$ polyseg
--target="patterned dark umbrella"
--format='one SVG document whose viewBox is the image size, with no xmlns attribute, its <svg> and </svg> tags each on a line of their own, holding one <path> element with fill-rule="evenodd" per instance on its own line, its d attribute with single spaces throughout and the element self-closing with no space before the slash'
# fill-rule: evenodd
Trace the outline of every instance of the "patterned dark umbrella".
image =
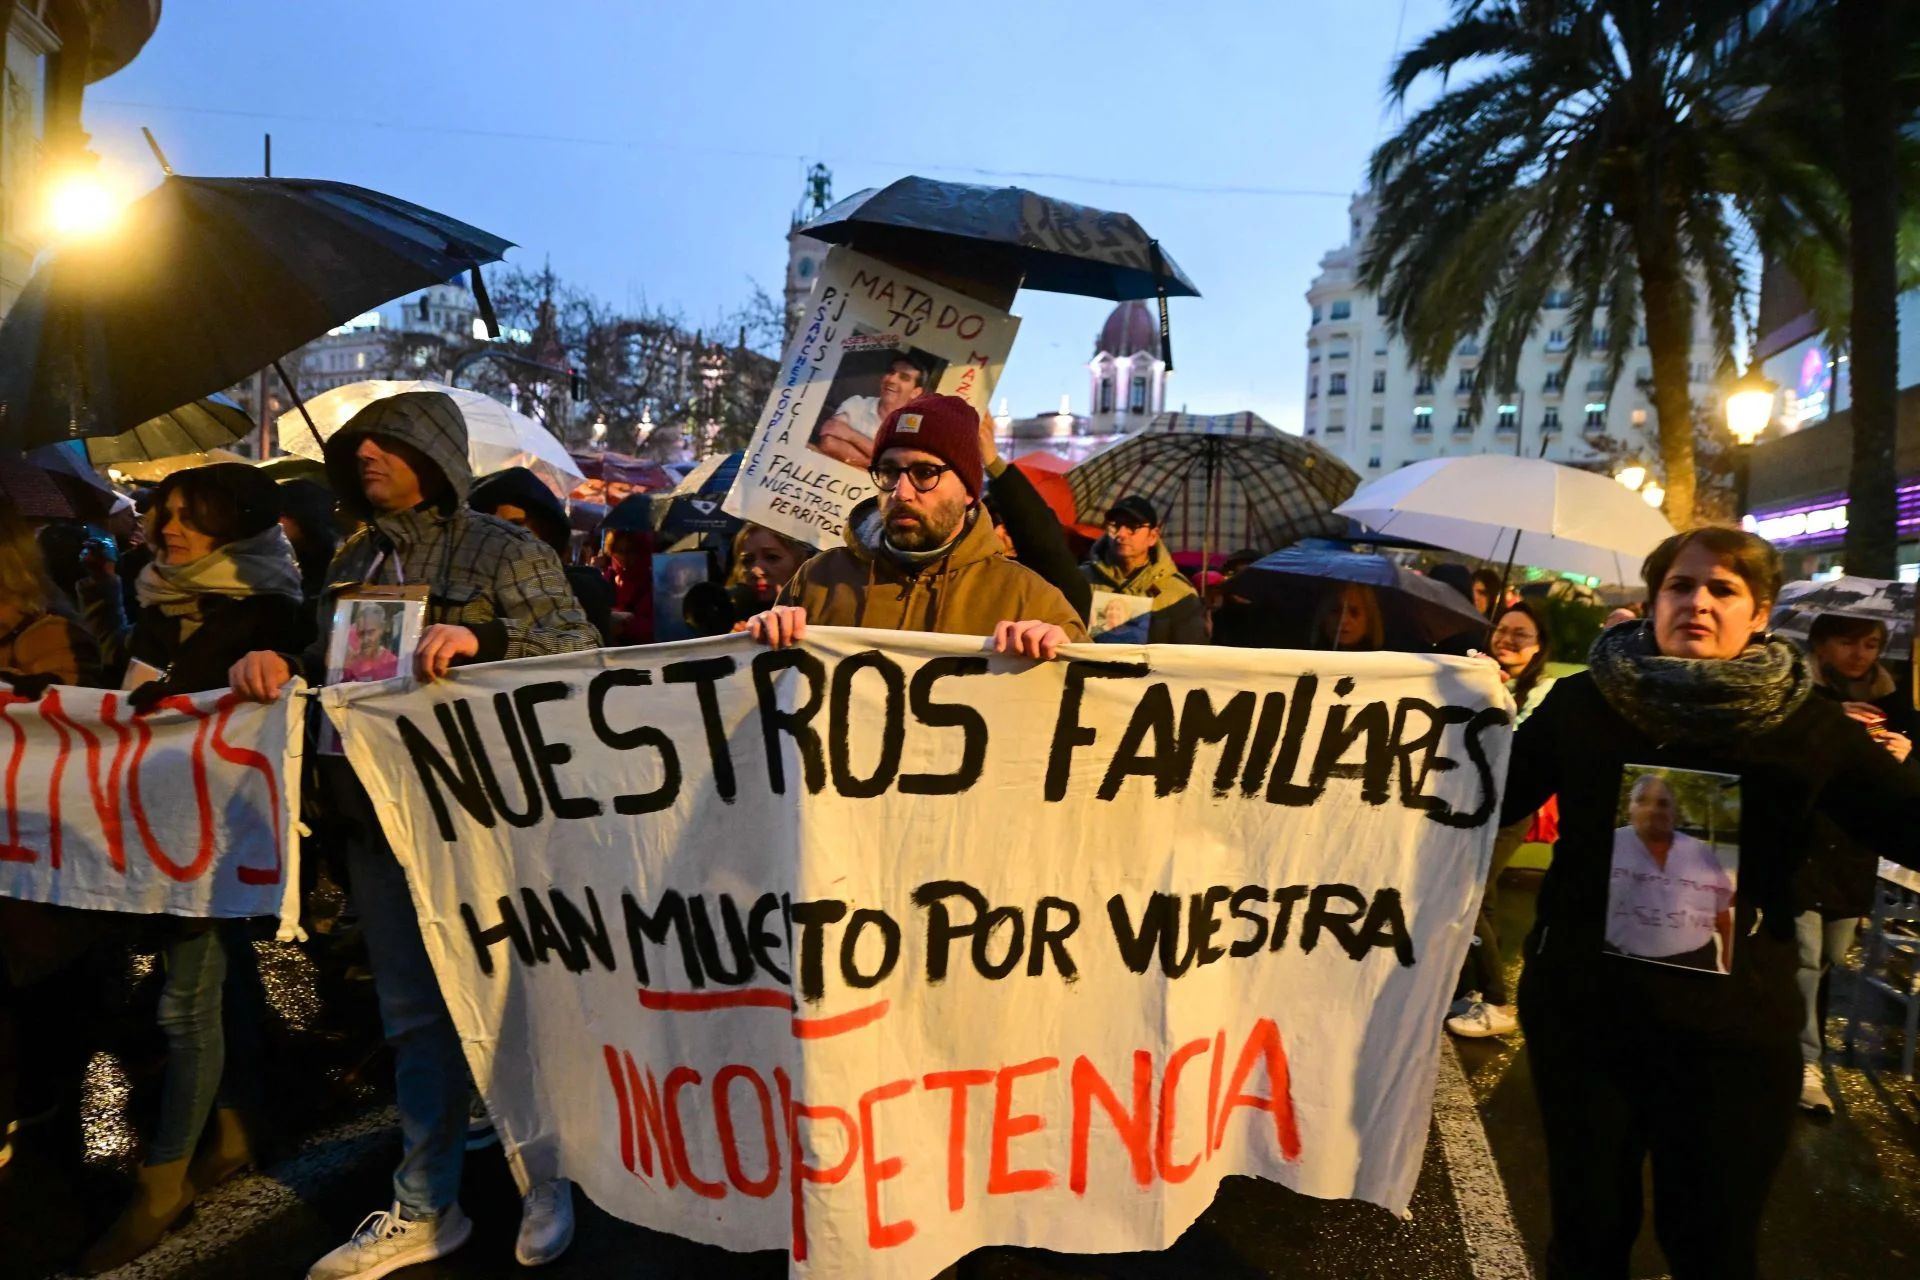
<svg viewBox="0 0 1920 1280">
<path fill-rule="evenodd" d="M 1293 623 L 1291 639 L 1310 648 L 1324 644 L 1324 638 L 1311 635 L 1310 623 L 1323 616 L 1331 596 L 1349 583 L 1374 589 L 1387 630 L 1389 646 L 1415 647 L 1441 644 L 1462 635 L 1483 635 L 1489 624 L 1457 590 L 1404 567 L 1382 555 L 1297 545 L 1271 554 L 1242 570 L 1229 581 L 1231 593 L 1276 615 L 1284 623 Z"/>
<path fill-rule="evenodd" d="M 1073 204 L 1017 187 L 994 187 L 909 176 L 881 188 L 864 190 L 839 202 L 799 229 L 801 234 L 829 243 L 849 245 L 877 256 L 938 261 L 951 275 L 1018 281 L 1023 288 L 1096 297 L 1119 301 L 1160 296 L 1199 296 L 1198 288 L 1130 215 Z"/>
<path fill-rule="evenodd" d="M 1910 658 L 1919 586 L 1899 581 L 1845 576 L 1823 581 L 1800 581 L 1784 585 L 1770 619 L 1771 630 L 1805 645 L 1813 620 L 1825 613 L 1878 621 L 1888 629 L 1888 639 L 1883 654 L 1889 658 Z"/>
<path fill-rule="evenodd" d="M 61 249 L 36 273 L 0 327 L 0 445 L 18 448 L 88 436 L 113 436 L 241 380 L 330 329 L 398 295 L 470 272 L 485 319 L 492 320 L 477 266 L 500 258 L 511 242 L 416 205 L 357 187 L 322 181 L 286 179 L 220 179 L 171 176 L 129 207 L 117 233 Z"/>
<path fill-rule="evenodd" d="M 1121 496 L 1145 496 L 1162 516 L 1162 538 L 1171 551 L 1201 551 L 1204 565 L 1218 560 L 1222 548 L 1278 548 L 1310 536 L 1340 535 L 1349 527 L 1346 519 L 1331 512 L 1359 486 L 1359 475 L 1317 444 L 1282 432 L 1252 413 L 1210 416 L 1174 413 L 1157 415 L 1146 431 L 1121 441 L 1082 462 L 1068 473 L 1080 521 L 1098 525 Z"/>
</svg>

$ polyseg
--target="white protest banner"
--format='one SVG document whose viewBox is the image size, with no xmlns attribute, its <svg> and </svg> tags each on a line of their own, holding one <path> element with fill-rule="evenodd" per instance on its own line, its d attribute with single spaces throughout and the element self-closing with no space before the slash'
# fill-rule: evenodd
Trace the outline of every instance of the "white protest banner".
<svg viewBox="0 0 1920 1280">
<path fill-rule="evenodd" d="M 775 386 L 725 502 L 726 512 L 818 546 L 837 545 L 850 509 L 873 492 L 868 472 L 873 435 L 888 411 L 925 390 L 960 396 L 984 413 L 1019 326 L 1018 318 L 969 296 L 841 246 L 826 257 L 775 379 Z"/>
<path fill-rule="evenodd" d="M 1048 664 L 1001 658 L 968 638 L 818 628 L 798 648 L 774 652 L 740 637 L 478 666 L 427 688 L 345 687 L 321 695 L 406 867 L 431 959 L 518 1176 L 534 1182 L 565 1174 L 614 1215 L 732 1249 L 787 1248 L 793 1275 L 922 1278 L 981 1244 L 1010 1243 L 1083 1253 L 1166 1247 L 1204 1210 L 1225 1174 L 1258 1174 L 1317 1197 L 1356 1197 L 1404 1211 L 1424 1152 L 1441 1029 L 1490 857 L 1510 739 L 1507 702 L 1491 663 L 1434 657 L 1088 644 Z"/>
<path fill-rule="evenodd" d="M 0 753 L 4 753 L 4 825 L 0 827 L 0 896 L 88 909 L 201 917 L 279 916 L 282 937 L 292 937 L 299 919 L 298 826 L 304 703 L 298 681 L 274 704 L 247 703 L 225 690 L 166 698 L 147 714 L 134 714 L 123 692 L 54 686 L 38 699 L 22 698 L 0 684 Z"/>
</svg>

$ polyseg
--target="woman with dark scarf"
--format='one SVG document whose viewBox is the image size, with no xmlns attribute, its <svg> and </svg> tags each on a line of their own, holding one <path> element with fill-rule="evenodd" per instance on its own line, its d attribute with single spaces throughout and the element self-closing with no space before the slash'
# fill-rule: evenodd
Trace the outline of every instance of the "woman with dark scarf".
<svg viewBox="0 0 1920 1280">
<path fill-rule="evenodd" d="M 1759 1218 L 1792 1126 L 1800 1067 L 1794 883 L 1816 814 L 1826 814 L 1853 837 L 1905 863 L 1919 862 L 1909 834 L 1920 825 L 1920 785 L 1830 700 L 1818 697 L 1801 652 L 1762 633 L 1780 582 L 1780 561 L 1768 543 L 1736 529 L 1702 528 L 1667 539 L 1644 565 L 1651 616 L 1603 631 L 1586 672 L 1562 678 L 1516 734 L 1502 816 L 1516 822 L 1558 794 L 1561 832 L 1528 939 L 1518 1001 L 1547 1146 L 1552 1225 L 1546 1275 L 1624 1280 L 1642 1216 L 1642 1166 L 1651 1154 L 1656 1234 L 1677 1280 L 1755 1276 Z M 1664 951 L 1646 938 L 1665 927 L 1690 941 L 1698 879 L 1663 858 L 1714 857 L 1733 879 L 1731 948 L 1713 967 L 1657 961 Z M 1652 900 L 1669 891 L 1674 912 Z"/>
<path fill-rule="evenodd" d="M 136 581 L 140 611 L 129 638 L 131 703 L 148 712 L 168 697 L 227 687 L 229 667 L 254 649 L 298 652 L 311 640 L 312 624 L 304 606 L 300 570 L 280 523 L 280 501 L 273 480 L 245 464 L 218 464 L 177 472 L 162 483 L 152 508 L 150 540 L 156 555 Z M 88 1274 L 119 1267 L 150 1248 L 202 1193 L 252 1161 L 251 1147 L 240 1109 L 247 1090 L 257 1082 L 252 1053 L 265 1009 L 247 921 L 164 919 L 155 920 L 165 978 L 158 1015 L 170 1045 L 156 1132 L 152 1135 L 130 1204 L 81 1260 Z"/>
</svg>

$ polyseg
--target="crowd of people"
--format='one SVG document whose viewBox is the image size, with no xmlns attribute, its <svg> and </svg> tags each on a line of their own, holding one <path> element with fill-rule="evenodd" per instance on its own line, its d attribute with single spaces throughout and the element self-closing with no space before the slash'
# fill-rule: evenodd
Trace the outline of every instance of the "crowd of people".
<svg viewBox="0 0 1920 1280">
<path fill-rule="evenodd" d="M 1483 569 L 1435 567 L 1489 621 L 1472 646 L 1498 668 L 1520 721 L 1496 844 L 1450 1030 L 1471 1037 L 1525 1030 L 1547 1143 L 1554 1226 L 1549 1275 L 1623 1277 L 1640 1220 L 1642 1163 L 1652 1153 L 1657 1233 L 1677 1276 L 1751 1276 L 1767 1185 L 1784 1152 L 1795 1101 L 1823 1102 L 1819 978 L 1849 948 L 1880 855 L 1913 860 L 1900 837 L 1920 823 L 1920 775 L 1909 758 L 1912 715 L 1884 664 L 1885 628 L 1850 618 L 1822 619 L 1806 651 L 1766 633 L 1781 567 L 1769 544 L 1739 529 L 1703 528 L 1669 538 L 1645 564 L 1646 610 L 1603 631 L 1582 671 L 1554 679 L 1548 616 Z M 653 529 L 627 524 L 580 549 L 562 502 L 531 472 L 471 476 L 464 419 L 446 395 L 411 391 L 372 403 L 325 443 L 327 485 L 274 481 L 241 463 L 180 470 L 142 497 L 146 536 L 29 527 L 0 507 L 0 677 L 23 699 L 54 683 L 125 688 L 136 708 L 223 686 L 253 700 L 275 701 L 292 679 L 379 678 L 391 641 L 375 629 L 333 642 L 343 606 L 362 599 L 417 601 L 425 613 L 408 661 L 416 679 L 435 680 L 456 665 L 654 641 Z M 1096 593 L 1120 600 L 1149 643 L 1428 650 L 1395 634 L 1375 588 L 1335 583 L 1286 618 L 1235 590 L 1258 551 L 1239 552 L 1205 576 L 1182 573 L 1149 498 L 1120 496 L 1084 557 L 1026 478 L 997 454 L 990 424 L 962 399 L 920 393 L 871 424 L 872 495 L 849 514 L 843 544 L 819 550 L 750 524 L 715 551 L 713 580 L 687 595 L 684 620 L 700 634 L 736 630 L 779 648 L 818 624 L 982 636 L 1000 653 L 1042 661 L 1089 637 Z M 94 1273 L 149 1249 L 206 1191 L 253 1159 L 263 998 L 248 923 L 114 918 L 0 898 L 0 1117 L 12 1132 L 75 1105 L 80 1068 L 93 1046 L 78 977 L 131 947 L 157 956 L 163 977 L 155 1015 L 168 1043 L 161 1104 L 129 1202 L 80 1262 Z M 375 1276 L 453 1251 L 472 1230 L 458 1203 L 475 1093 L 394 852 L 345 759 L 314 753 L 325 810 L 309 812 L 315 848 L 351 894 L 390 1047 L 403 1148 L 390 1203 L 312 1267 L 314 1280 Z M 1667 937 L 1635 914 L 1693 840 L 1703 776 L 1737 788 L 1733 837 L 1739 884 Z M 1529 839 L 1555 844 L 1514 991 L 1495 923 L 1502 870 Z M 527 1266 L 557 1258 L 572 1236 L 572 1187 L 562 1178 L 527 1191 L 515 1255 Z M 1650 866 L 1623 889 L 1622 847 Z M 370 665 L 329 662 L 337 648 Z"/>
</svg>

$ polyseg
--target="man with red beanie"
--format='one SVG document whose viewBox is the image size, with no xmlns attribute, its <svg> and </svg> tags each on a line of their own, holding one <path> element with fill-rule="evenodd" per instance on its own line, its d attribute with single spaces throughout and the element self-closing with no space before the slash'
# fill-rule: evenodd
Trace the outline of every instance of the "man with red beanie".
<svg viewBox="0 0 1920 1280">
<path fill-rule="evenodd" d="M 996 651 L 1050 660 L 1061 644 L 1088 640 L 1084 623 L 1057 588 L 1006 556 L 979 503 L 984 480 L 977 410 L 958 396 L 931 394 L 916 398 L 887 416 L 876 432 L 871 476 L 878 492 L 848 513 L 844 546 L 823 551 L 801 567 L 783 589 L 779 603 L 749 620 L 748 633 L 778 649 L 802 638 L 808 624 L 993 636 Z"/>
</svg>

